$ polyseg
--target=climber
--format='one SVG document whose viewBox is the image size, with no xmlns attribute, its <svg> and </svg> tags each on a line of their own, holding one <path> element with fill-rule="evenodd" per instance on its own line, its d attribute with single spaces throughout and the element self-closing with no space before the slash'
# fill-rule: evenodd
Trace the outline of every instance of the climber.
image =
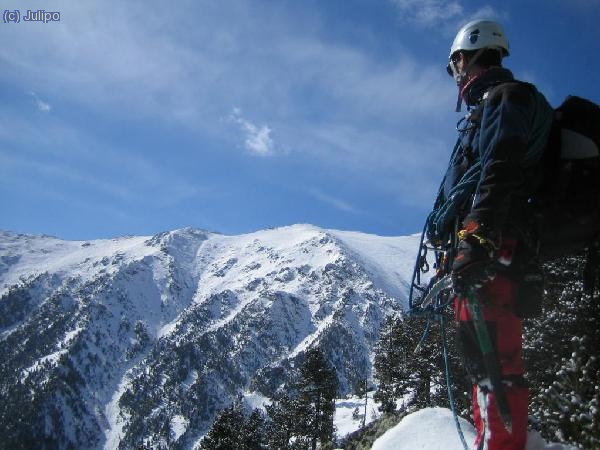
<svg viewBox="0 0 600 450">
<path fill-rule="evenodd" d="M 494 450 L 523 450 L 526 446 L 528 410 L 528 390 L 524 377 L 522 337 L 522 320 L 517 311 L 518 298 L 531 287 L 523 278 L 523 273 L 530 273 L 535 261 L 532 235 L 535 225 L 534 211 L 530 199 L 541 180 L 541 158 L 552 125 L 553 110 L 544 97 L 533 85 L 515 80 L 512 73 L 501 65 L 503 58 L 509 55 L 509 45 L 502 27 L 494 21 L 475 20 L 460 28 L 451 48 L 447 70 L 458 86 L 457 112 L 465 102 L 469 113 L 458 125 L 459 136 L 434 209 L 444 205 L 444 211 L 452 211 L 446 226 L 429 227 L 427 237 L 434 245 L 440 241 L 457 243 L 450 253 L 449 269 L 452 279 L 455 312 L 458 323 L 458 337 L 465 366 L 473 383 L 472 401 L 478 434 L 474 448 Z M 499 370 L 500 387 L 491 382 L 489 368 L 485 363 L 468 299 L 473 294 L 479 302 Z M 448 239 L 451 232 L 457 237 Z M 504 401 L 497 401 L 501 393 Z M 510 420 L 502 420 L 508 414 Z"/>
</svg>

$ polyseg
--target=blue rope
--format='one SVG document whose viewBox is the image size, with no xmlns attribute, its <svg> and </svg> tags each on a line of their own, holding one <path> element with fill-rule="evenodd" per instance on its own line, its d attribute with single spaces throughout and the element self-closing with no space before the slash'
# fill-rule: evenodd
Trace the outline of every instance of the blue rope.
<svg viewBox="0 0 600 450">
<path fill-rule="evenodd" d="M 458 417 L 456 410 L 454 398 L 452 391 L 452 380 L 450 372 L 449 364 L 448 351 L 447 338 L 445 326 L 443 317 L 444 316 L 440 315 L 440 321 L 442 334 L 443 352 L 446 376 L 447 388 L 450 406 L 452 411 L 455 423 L 461 442 L 463 446 L 464 450 L 469 450 L 468 444 L 466 442 Z"/>
<path fill-rule="evenodd" d="M 413 353 L 415 354 L 419 352 L 420 349 L 422 344 L 424 343 L 428 336 L 430 324 L 431 322 L 431 317 L 432 316 L 428 317 L 427 323 L 423 334 L 420 340 Z"/>
<path fill-rule="evenodd" d="M 466 171 L 460 180 L 450 191 L 447 198 L 444 201 L 442 192 L 438 195 L 441 195 L 427 221 L 429 238 L 434 237 L 441 239 L 448 233 L 451 223 L 453 223 L 458 214 L 459 210 L 475 190 L 480 179 L 482 170 L 480 162 L 476 162 Z"/>
<path fill-rule="evenodd" d="M 415 354 L 419 351 L 421 346 L 428 336 L 431 322 L 434 317 L 439 316 L 442 339 L 443 354 L 445 369 L 445 376 L 450 407 L 454 418 L 456 428 L 463 446 L 464 450 L 469 450 L 469 446 L 466 442 L 458 417 L 456 410 L 455 401 L 452 391 L 452 379 L 450 371 L 448 348 L 448 342 L 445 324 L 443 314 L 443 310 L 451 301 L 450 299 L 442 304 L 440 304 L 435 307 L 431 307 L 426 311 L 428 314 L 428 318 L 426 326 L 422 336 L 414 351 Z"/>
<path fill-rule="evenodd" d="M 450 372 L 447 337 L 442 310 L 451 302 L 451 298 L 443 303 L 439 301 L 423 312 L 413 305 L 413 290 L 416 281 L 420 278 L 418 273 L 421 260 L 421 250 L 425 236 L 430 242 L 443 241 L 450 232 L 450 228 L 458 213 L 470 196 L 475 192 L 481 176 L 482 170 L 481 162 L 476 160 L 466 171 L 461 178 L 452 188 L 446 197 L 444 193 L 445 176 L 439 188 L 432 212 L 427 218 L 421 237 L 421 243 L 410 289 L 409 304 L 411 314 L 429 314 L 428 321 L 420 341 L 415 350 L 416 353 L 428 336 L 430 324 L 432 319 L 439 315 L 441 328 L 446 381 L 449 401 L 458 433 L 464 450 L 469 450 L 459 420 L 452 391 L 452 380 Z M 451 155 L 448 170 L 454 166 L 462 151 L 460 138 L 456 143 Z"/>
<path fill-rule="evenodd" d="M 419 253 L 416 260 L 413 272 L 409 294 L 409 309 L 412 311 L 414 308 L 413 302 L 414 298 L 414 289 L 416 285 L 420 284 L 421 263 L 421 259 L 422 254 L 421 253 L 425 239 L 425 236 L 427 228 L 427 221 L 423 228 L 421 235 L 419 247 Z"/>
</svg>

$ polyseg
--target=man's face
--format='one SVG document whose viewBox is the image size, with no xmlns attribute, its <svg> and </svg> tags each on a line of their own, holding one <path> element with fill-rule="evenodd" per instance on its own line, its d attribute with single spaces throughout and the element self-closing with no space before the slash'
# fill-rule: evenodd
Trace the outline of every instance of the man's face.
<svg viewBox="0 0 600 450">
<path fill-rule="evenodd" d="M 458 70 L 459 73 L 462 73 L 464 71 L 466 64 L 466 58 L 464 53 L 462 52 L 458 52 L 457 55 L 457 59 L 456 66 Z"/>
<path fill-rule="evenodd" d="M 447 67 L 448 74 L 453 77 L 457 84 L 460 84 L 463 79 L 465 74 L 464 71 L 466 69 L 467 61 L 465 54 L 461 51 L 457 51 L 451 56 L 450 61 Z"/>
</svg>

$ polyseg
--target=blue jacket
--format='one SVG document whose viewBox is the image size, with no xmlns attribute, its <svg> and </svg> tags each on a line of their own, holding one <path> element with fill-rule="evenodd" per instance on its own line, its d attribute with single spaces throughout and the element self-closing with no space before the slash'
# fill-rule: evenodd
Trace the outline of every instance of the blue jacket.
<svg viewBox="0 0 600 450">
<path fill-rule="evenodd" d="M 501 67 L 489 70 L 477 79 L 468 92 L 467 102 L 473 106 L 471 114 L 459 124 L 459 136 L 431 216 L 428 220 L 428 237 L 445 240 L 455 221 L 475 221 L 497 234 L 512 229 L 510 235 L 532 222 L 530 200 L 541 179 L 541 159 L 552 124 L 554 112 L 544 97 L 533 85 L 514 80 L 511 72 Z"/>
</svg>

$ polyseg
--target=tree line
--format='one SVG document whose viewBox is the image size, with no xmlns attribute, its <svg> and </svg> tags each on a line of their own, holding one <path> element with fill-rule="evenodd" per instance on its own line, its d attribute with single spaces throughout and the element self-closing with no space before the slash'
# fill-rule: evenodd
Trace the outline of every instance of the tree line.
<svg viewBox="0 0 600 450">
<path fill-rule="evenodd" d="M 236 402 L 220 412 L 208 434 L 202 439 L 201 448 L 207 450 L 228 450 L 232 449 L 247 450 L 279 449 L 286 450 L 322 449 L 333 448 L 335 438 L 333 421 L 338 383 L 336 371 L 327 360 L 322 350 L 317 347 L 306 352 L 304 361 L 298 373 L 292 375 L 292 379 L 277 395 L 270 405 L 266 405 L 266 413 L 256 408 L 248 415 L 240 402 Z"/>
<path fill-rule="evenodd" d="M 560 441 L 583 448 L 600 448 L 600 321 L 600 302 L 597 289 L 590 292 L 584 291 L 581 274 L 585 265 L 585 255 L 574 255 L 545 263 L 544 300 L 541 311 L 535 318 L 525 320 L 525 340 L 526 376 L 530 391 L 530 423 L 549 441 Z M 424 317 L 390 316 L 383 323 L 375 350 L 373 366 L 376 391 L 374 395 L 384 419 L 392 416 L 399 417 L 425 407 L 437 406 L 448 407 L 445 366 L 440 321 L 444 321 L 453 400 L 460 416 L 472 419 L 470 384 L 460 362 L 452 313 L 450 309 L 433 320 Z M 335 440 L 333 421 L 337 383 L 335 372 L 320 349 L 309 350 L 299 373 L 263 412 L 255 410 L 248 415 L 238 403 L 222 411 L 202 443 L 202 449 L 227 449 L 236 448 L 244 450 L 334 448 Z M 364 448 L 354 442 L 340 443 L 345 448 Z"/>
</svg>

